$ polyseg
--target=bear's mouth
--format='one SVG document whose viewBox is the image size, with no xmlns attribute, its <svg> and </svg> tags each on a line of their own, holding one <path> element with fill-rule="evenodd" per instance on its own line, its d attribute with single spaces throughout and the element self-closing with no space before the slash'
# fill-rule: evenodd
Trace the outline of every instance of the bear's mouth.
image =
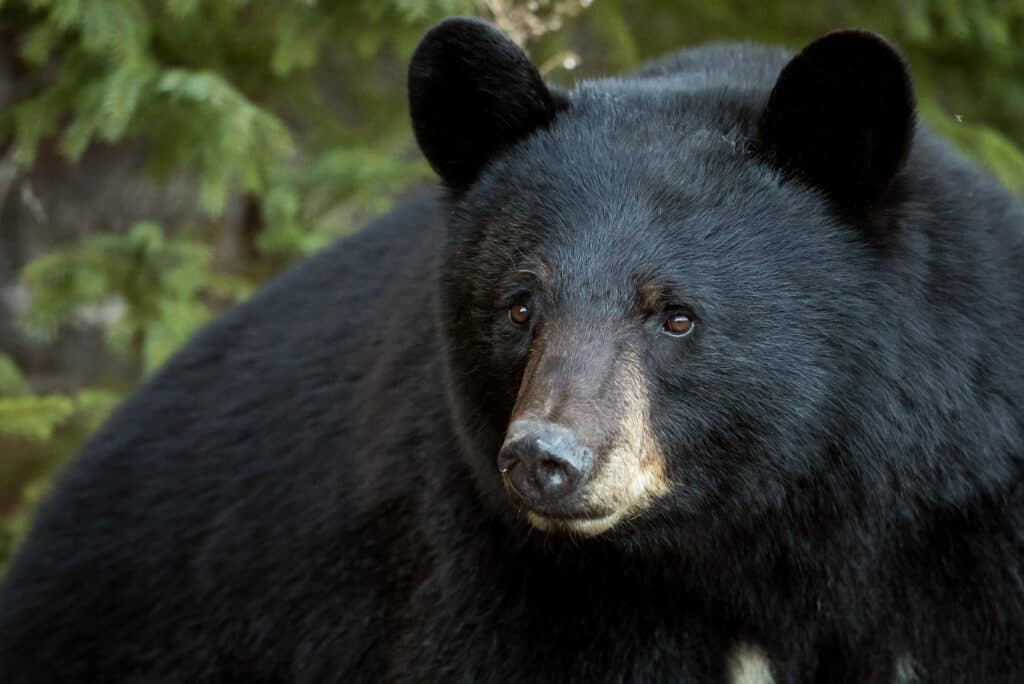
<svg viewBox="0 0 1024 684">
<path fill-rule="evenodd" d="M 588 510 L 584 508 L 563 508 L 548 510 L 532 504 L 523 496 L 507 478 L 502 478 L 507 494 L 515 505 L 526 514 L 527 521 L 538 530 L 553 533 L 573 533 L 588 536 L 596 536 L 614 527 L 624 516 L 623 511 L 610 509 L 602 510 Z"/>
<path fill-rule="evenodd" d="M 580 534 L 586 536 L 597 536 L 611 529 L 620 522 L 623 516 L 623 511 L 614 511 L 605 515 L 568 517 L 564 516 L 550 516 L 532 511 L 528 511 L 526 515 L 527 519 L 532 526 L 542 531 L 552 533 Z"/>
</svg>

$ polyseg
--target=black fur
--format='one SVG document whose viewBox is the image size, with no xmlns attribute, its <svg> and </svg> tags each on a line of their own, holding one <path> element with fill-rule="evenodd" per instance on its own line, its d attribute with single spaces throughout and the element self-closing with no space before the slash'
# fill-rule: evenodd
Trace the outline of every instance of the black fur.
<svg viewBox="0 0 1024 684">
<path fill-rule="evenodd" d="M 69 467 L 45 504 L 0 593 L 0 682 L 724 681 L 728 654 L 741 641 L 764 649 L 777 682 L 889 681 L 912 670 L 918 681 L 1014 682 L 1024 678 L 1024 591 L 1021 462 L 1024 451 L 1024 207 L 905 116 L 907 101 L 880 106 L 827 85 L 824 113 L 843 117 L 839 128 L 867 141 L 908 139 L 905 149 L 857 145 L 812 128 L 818 148 L 803 147 L 790 121 L 764 112 L 773 89 L 798 122 L 814 98 L 800 84 L 867 84 L 870 76 L 835 50 L 848 39 L 890 67 L 895 64 L 871 37 L 831 37 L 819 67 L 844 70 L 841 78 L 796 66 L 785 88 L 775 82 L 790 58 L 784 51 L 748 45 L 712 45 L 664 59 L 627 78 L 581 83 L 551 118 L 545 99 L 511 47 L 477 24 L 447 23 L 417 50 L 411 98 L 416 134 L 453 193 L 421 195 L 360 233 L 292 270 L 196 338 L 112 418 Z M 504 306 L 528 288 L 539 325 L 569 341 L 604 339 L 640 356 L 656 434 L 673 488 L 650 509 L 597 538 L 567 538 L 532 530 L 509 502 L 494 464 L 531 344 L 507 322 Z M 664 282 L 666 301 L 693 313 L 699 328 L 683 341 L 658 334 L 659 316 L 635 307 L 637 281 Z M 487 121 L 472 133 L 486 157 L 467 157 L 445 116 L 456 122 Z M 477 88 L 489 59 L 515 67 L 507 89 Z M 908 94 L 890 69 L 876 95 L 884 100 Z M 504 128 L 489 117 L 507 96 L 517 124 Z M 854 194 L 836 190 L 840 178 L 865 181 Z M 428 92 L 434 82 L 452 97 L 438 104 Z M 831 151 L 842 170 L 821 168 Z M 451 43 L 468 51 L 451 62 Z"/>
</svg>

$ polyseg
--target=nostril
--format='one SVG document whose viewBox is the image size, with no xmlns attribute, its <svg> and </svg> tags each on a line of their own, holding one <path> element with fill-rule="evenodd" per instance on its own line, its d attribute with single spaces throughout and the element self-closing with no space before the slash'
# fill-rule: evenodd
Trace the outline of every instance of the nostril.
<svg viewBox="0 0 1024 684">
<path fill-rule="evenodd" d="M 559 489 L 566 485 L 572 477 L 573 468 L 564 461 L 552 459 L 543 459 L 538 463 L 537 470 L 538 479 L 541 485 L 545 490 L 554 491 Z"/>
<path fill-rule="evenodd" d="M 500 450 L 497 459 L 497 464 L 499 471 L 503 474 L 507 472 L 519 462 L 513 449 L 506 446 Z"/>
<path fill-rule="evenodd" d="M 545 496 L 558 496 L 573 489 L 578 478 L 579 472 L 571 463 L 557 455 L 538 459 L 533 465 L 532 474 L 536 489 Z"/>
</svg>

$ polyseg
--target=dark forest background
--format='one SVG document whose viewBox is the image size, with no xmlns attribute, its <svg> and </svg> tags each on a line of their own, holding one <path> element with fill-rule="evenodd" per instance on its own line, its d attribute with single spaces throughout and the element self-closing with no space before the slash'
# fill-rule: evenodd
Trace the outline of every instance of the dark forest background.
<svg viewBox="0 0 1024 684">
<path fill-rule="evenodd" d="M 1024 193 L 1024 0 L 823 0 L 548 0 L 0 0 L 0 570 L 52 475 L 112 409 L 206 321 L 231 307 L 288 264 L 363 225 L 412 187 L 433 181 L 412 140 L 404 102 L 404 64 L 424 28 L 447 14 L 476 14 L 494 21 L 526 48 L 548 79 L 568 84 L 579 78 L 621 72 L 664 52 L 712 40 L 756 40 L 798 47 L 829 29 L 854 25 L 880 31 L 901 46 L 912 67 L 923 119 L 1016 192 Z"/>
</svg>

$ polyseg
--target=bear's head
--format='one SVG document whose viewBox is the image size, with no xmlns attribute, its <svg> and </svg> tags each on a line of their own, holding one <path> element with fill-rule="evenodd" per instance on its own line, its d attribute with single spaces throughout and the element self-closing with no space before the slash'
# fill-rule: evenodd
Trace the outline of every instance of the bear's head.
<svg viewBox="0 0 1024 684">
<path fill-rule="evenodd" d="M 671 64 L 643 78 L 583 82 L 570 93 L 546 83 L 521 49 L 486 22 L 462 18 L 446 20 L 427 33 L 412 58 L 408 79 L 412 123 L 420 147 L 449 190 L 448 236 L 441 250 L 439 316 L 444 338 L 447 389 L 463 448 L 485 500 L 518 513 L 539 530 L 611 537 L 715 520 L 747 519 L 779 506 L 808 482 L 824 478 L 840 496 L 845 482 L 855 483 L 868 464 L 846 462 L 836 436 L 857 434 L 849 412 L 871 410 L 873 369 L 861 365 L 884 348 L 886 230 L 915 125 L 912 89 L 903 61 L 884 40 L 864 32 L 829 33 L 795 56 L 760 48 L 746 57 L 747 76 L 728 74 L 713 46 L 693 55 L 691 69 L 673 71 Z"/>
</svg>

